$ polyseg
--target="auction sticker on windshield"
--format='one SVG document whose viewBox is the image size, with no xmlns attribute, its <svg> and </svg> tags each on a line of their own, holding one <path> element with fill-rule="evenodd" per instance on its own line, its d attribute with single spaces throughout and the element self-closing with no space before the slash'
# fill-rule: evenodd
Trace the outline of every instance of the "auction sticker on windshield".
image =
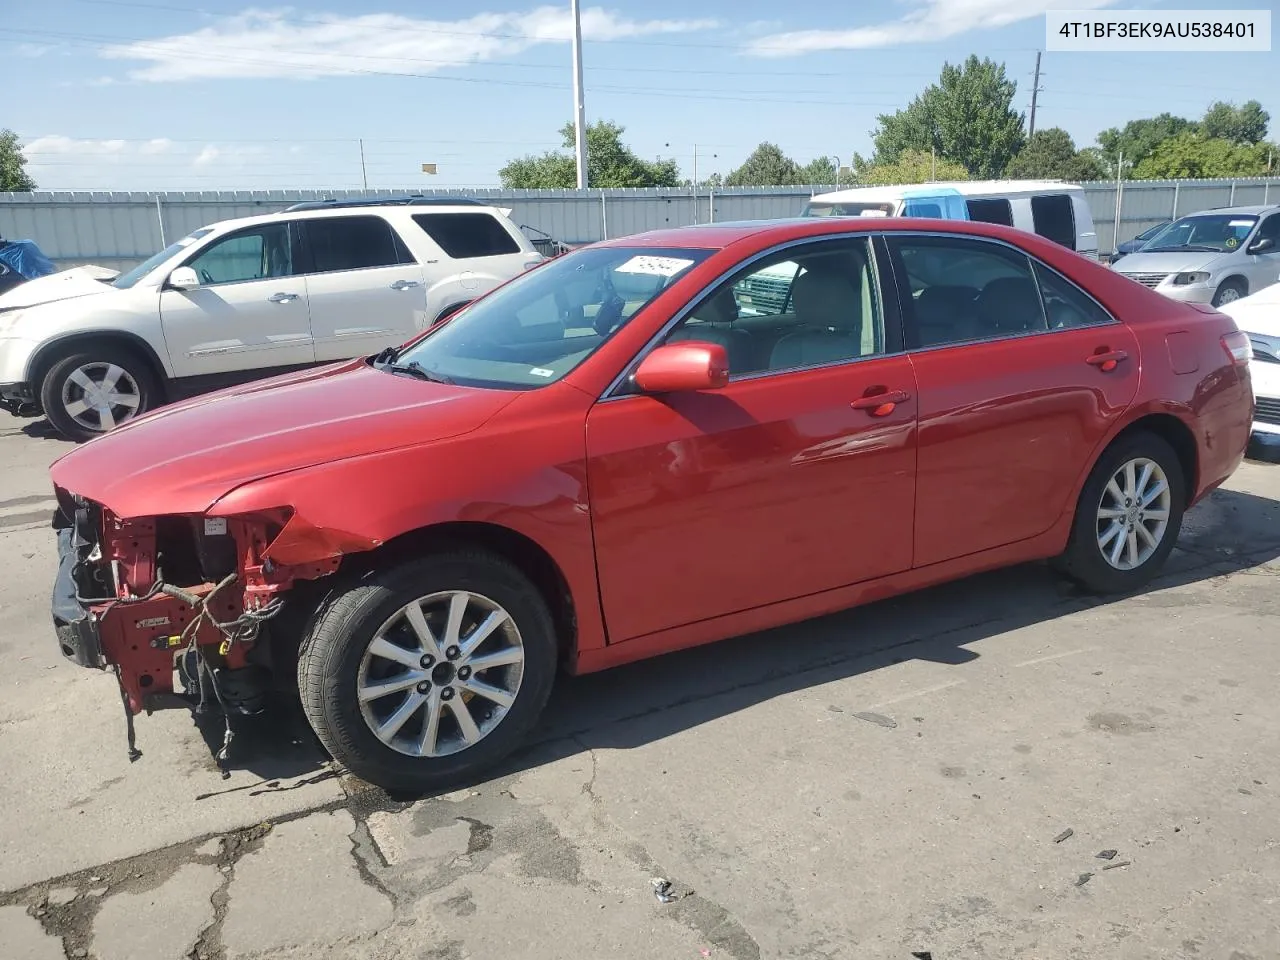
<svg viewBox="0 0 1280 960">
<path fill-rule="evenodd" d="M 637 255 L 616 268 L 615 272 L 652 275 L 667 277 L 671 277 L 692 265 L 695 261 L 687 259 L 648 255 Z"/>
</svg>

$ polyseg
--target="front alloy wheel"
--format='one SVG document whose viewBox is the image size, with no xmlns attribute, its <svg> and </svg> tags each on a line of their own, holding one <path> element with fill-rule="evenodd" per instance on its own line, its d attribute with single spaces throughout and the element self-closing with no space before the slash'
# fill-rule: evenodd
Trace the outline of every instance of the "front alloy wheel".
<svg viewBox="0 0 1280 960">
<path fill-rule="evenodd" d="M 143 414 L 157 404 L 160 392 L 157 380 L 149 364 L 133 351 L 110 344 L 86 346 L 57 360 L 49 367 L 40 384 L 41 405 L 51 424 L 64 436 L 79 441 L 91 439 Z"/>
<path fill-rule="evenodd" d="M 332 756 L 354 774 L 385 789 L 421 792 L 473 777 L 514 750 L 533 728 L 547 700 L 556 671 L 558 645 L 546 600 L 528 578 L 507 560 L 486 552 L 460 548 L 374 571 L 339 591 L 322 607 L 307 630 L 298 654 L 299 690 L 308 721 Z"/>
<path fill-rule="evenodd" d="M 366 649 L 360 665 L 357 693 L 364 722 L 381 742 L 410 757 L 443 757 L 470 748 L 490 734 L 505 718 L 519 693 L 525 656 L 522 638 L 510 614 L 500 605 L 484 596 L 460 590 L 433 594 L 408 602 L 381 626 Z"/>
</svg>

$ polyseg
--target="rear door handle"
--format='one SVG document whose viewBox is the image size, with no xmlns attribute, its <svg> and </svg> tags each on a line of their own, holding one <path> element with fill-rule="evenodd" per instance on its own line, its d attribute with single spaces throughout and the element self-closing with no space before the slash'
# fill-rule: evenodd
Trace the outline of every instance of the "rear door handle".
<svg viewBox="0 0 1280 960">
<path fill-rule="evenodd" d="M 850 405 L 853 409 L 862 410 L 867 410 L 874 416 L 885 416 L 892 412 L 898 404 L 904 403 L 910 399 L 909 393 L 899 390 L 893 390 L 864 396 L 852 401 Z"/>
<path fill-rule="evenodd" d="M 292 301 L 298 299 L 299 294 L 293 293 L 278 292 L 272 295 L 268 298 L 269 302 L 278 303 L 283 303 Z"/>
<path fill-rule="evenodd" d="M 1102 372 L 1110 372 L 1115 369 L 1120 362 L 1128 358 L 1127 352 L 1122 350 L 1106 351 L 1093 354 L 1086 359 L 1087 363 L 1099 367 Z"/>
<path fill-rule="evenodd" d="M 417 287 L 421 285 L 421 281 L 402 279 L 394 282 L 390 285 L 391 289 L 400 290 L 408 289 Z"/>
</svg>

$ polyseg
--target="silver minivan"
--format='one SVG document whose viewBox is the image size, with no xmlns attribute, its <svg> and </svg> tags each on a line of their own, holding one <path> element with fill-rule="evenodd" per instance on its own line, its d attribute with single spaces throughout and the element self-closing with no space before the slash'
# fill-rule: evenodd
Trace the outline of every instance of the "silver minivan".
<svg viewBox="0 0 1280 960">
<path fill-rule="evenodd" d="M 1176 219 L 1148 240 L 1141 248 L 1112 266 L 1115 271 L 1176 300 L 1218 306 L 1245 297 L 1280 280 L 1280 205 L 1227 207 L 1199 212 Z"/>
</svg>

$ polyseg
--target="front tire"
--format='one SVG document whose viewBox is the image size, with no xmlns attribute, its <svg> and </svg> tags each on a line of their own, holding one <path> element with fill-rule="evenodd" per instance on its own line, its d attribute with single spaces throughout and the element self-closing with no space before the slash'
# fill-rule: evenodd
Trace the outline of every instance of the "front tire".
<svg viewBox="0 0 1280 960">
<path fill-rule="evenodd" d="M 1187 499 L 1185 472 L 1173 448 L 1161 437 L 1144 431 L 1121 437 L 1104 452 L 1083 487 L 1067 549 L 1057 563 L 1062 571 L 1089 591 L 1102 594 L 1126 593 L 1145 585 L 1159 572 L 1176 543 Z"/>
<path fill-rule="evenodd" d="M 373 572 L 326 603 L 307 632 L 299 652 L 298 679 L 304 713 L 332 757 L 360 778 L 383 788 L 417 793 L 431 791 L 475 776 L 513 751 L 534 727 L 548 699 L 556 671 L 557 646 L 552 617 L 540 592 L 515 566 L 489 553 L 461 549 Z"/>
<path fill-rule="evenodd" d="M 91 439 L 143 414 L 159 402 L 160 390 L 158 381 L 148 362 L 134 351 L 108 344 L 76 347 L 73 352 L 56 360 L 45 374 L 40 383 L 40 403 L 49 421 L 60 434 L 78 442 Z"/>
<path fill-rule="evenodd" d="M 1243 280 L 1236 278 L 1232 278 L 1223 282 L 1216 291 L 1211 304 L 1215 308 L 1242 298 L 1247 295 L 1247 288 Z"/>
</svg>

